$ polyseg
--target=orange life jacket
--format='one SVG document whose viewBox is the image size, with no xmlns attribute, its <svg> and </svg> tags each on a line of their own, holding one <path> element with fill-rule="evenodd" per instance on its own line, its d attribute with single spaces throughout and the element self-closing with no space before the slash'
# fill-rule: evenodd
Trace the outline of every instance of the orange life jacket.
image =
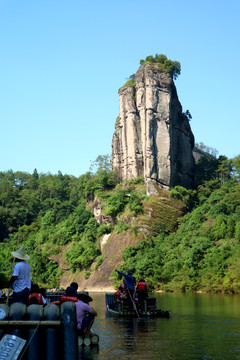
<svg viewBox="0 0 240 360">
<path fill-rule="evenodd" d="M 120 300 L 120 292 L 118 289 L 114 294 L 114 301 L 118 300 L 119 298 Z"/>
<path fill-rule="evenodd" d="M 59 300 L 60 300 L 61 304 L 63 302 L 69 301 L 76 302 L 78 301 L 78 298 L 73 296 L 68 296 L 62 295 L 64 296 L 61 296 Z"/>
<path fill-rule="evenodd" d="M 32 293 L 29 297 L 29 304 L 32 298 L 36 298 L 38 302 L 38 303 L 42 305 L 43 303 L 43 295 L 39 293 Z"/>
<path fill-rule="evenodd" d="M 139 282 L 137 285 L 137 290 L 136 288 L 137 291 L 142 290 L 147 292 L 147 284 L 144 282 Z"/>
</svg>

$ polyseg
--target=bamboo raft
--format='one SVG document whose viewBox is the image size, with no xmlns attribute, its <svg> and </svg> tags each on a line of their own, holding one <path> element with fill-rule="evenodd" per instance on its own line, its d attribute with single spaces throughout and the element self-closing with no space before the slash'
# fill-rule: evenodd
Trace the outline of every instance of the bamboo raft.
<svg viewBox="0 0 240 360">
<path fill-rule="evenodd" d="M 1 345 L 3 338 L 3 344 L 6 344 L 6 335 L 10 339 L 22 339 L 26 343 L 22 350 L 23 356 L 21 359 L 32 360 L 78 360 L 79 346 L 86 345 L 84 346 L 97 345 L 99 341 L 98 335 L 92 333 L 89 338 L 83 338 L 77 335 L 77 321 L 75 304 L 72 302 L 65 302 L 60 307 L 54 304 L 50 304 L 44 307 L 41 305 L 34 304 L 27 306 L 21 303 L 14 303 L 9 306 L 5 304 L 0 304 L 0 359 L 13 359 L 7 355 L 11 351 L 10 347 L 13 347 L 16 340 L 8 341 L 9 345 L 9 349 L 5 346 Z"/>
<path fill-rule="evenodd" d="M 143 308 L 140 312 L 136 305 L 134 309 L 129 309 L 128 299 L 124 298 L 116 302 L 114 302 L 114 293 L 106 293 L 106 306 L 107 310 L 110 314 L 115 315 L 121 317 L 156 317 L 169 318 L 171 315 L 171 310 L 163 311 L 165 310 L 158 309 L 156 298 L 152 297 L 149 297 L 144 300 L 143 304 Z"/>
</svg>

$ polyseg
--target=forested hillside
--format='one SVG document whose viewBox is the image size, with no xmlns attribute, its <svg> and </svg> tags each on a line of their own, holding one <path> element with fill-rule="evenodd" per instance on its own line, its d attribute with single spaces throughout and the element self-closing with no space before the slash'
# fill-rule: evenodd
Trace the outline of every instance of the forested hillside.
<svg viewBox="0 0 240 360">
<path fill-rule="evenodd" d="M 137 245 L 125 248 L 122 255 L 123 259 L 122 270 L 134 269 L 136 278 L 144 277 L 152 288 L 173 291 L 213 291 L 240 292 L 240 185 L 239 181 L 240 171 L 240 156 L 230 160 L 223 156 L 217 157 L 213 150 L 201 144 L 195 149 L 196 167 L 196 176 L 195 189 L 188 190 L 177 186 L 170 191 L 159 191 L 159 195 L 149 198 L 146 194 L 143 179 L 138 178 L 121 183 L 111 169 L 108 156 L 101 156 L 94 162 L 91 170 L 78 178 L 67 175 L 38 174 L 37 169 L 31 174 L 20 172 L 0 172 L 0 274 L 1 286 L 6 286 L 11 273 L 12 263 L 11 252 L 20 244 L 24 244 L 29 255 L 32 272 L 32 280 L 43 286 L 58 286 L 64 271 L 57 262 L 50 259 L 63 251 L 65 260 L 72 272 L 83 272 L 86 279 L 104 263 L 104 256 L 101 251 L 100 241 L 104 234 L 120 234 L 124 237 L 127 232 L 140 239 Z M 94 215 L 94 207 L 97 201 L 102 216 L 98 223 Z M 111 273 L 113 283 L 118 281 L 115 273 Z"/>
<path fill-rule="evenodd" d="M 62 175 L 59 171 L 58 175 L 44 174 L 38 174 L 36 169 L 31 175 L 23 172 L 10 172 L 0 173 L 0 262 L 1 266 L 0 270 L 3 278 L 9 277 L 11 272 L 11 257 L 10 252 L 14 250 L 19 243 L 24 244 L 27 252 L 30 256 L 30 262 L 33 280 L 45 286 L 57 286 L 62 275 L 57 263 L 49 260 L 50 255 L 59 253 L 63 245 L 71 244 L 69 252 L 65 254 L 73 271 L 77 269 L 87 269 L 100 254 L 99 244 L 97 240 L 107 229 L 96 222 L 91 211 L 87 209 L 87 203 L 94 199 L 94 192 L 101 193 L 114 187 L 117 182 L 116 177 L 109 169 L 108 157 L 100 157 L 96 162 L 98 169 L 96 174 L 89 172 L 77 178 L 72 176 Z"/>
</svg>

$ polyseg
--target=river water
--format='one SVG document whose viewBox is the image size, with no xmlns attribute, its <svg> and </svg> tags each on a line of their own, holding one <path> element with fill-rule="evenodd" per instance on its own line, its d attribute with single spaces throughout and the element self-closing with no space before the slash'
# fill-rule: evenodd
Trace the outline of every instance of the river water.
<svg viewBox="0 0 240 360">
<path fill-rule="evenodd" d="M 139 319 L 127 319 L 110 316 L 106 313 L 105 294 L 97 293 L 89 293 L 94 300 L 90 305 L 99 313 L 93 326 L 93 330 L 100 336 L 99 347 L 84 347 L 80 349 L 79 359 L 125 359 L 134 360 L 151 359 L 188 360 L 201 359 L 206 360 L 211 359 L 224 360 L 240 359 L 240 295 L 194 294 L 159 293 L 152 295 L 157 297 L 158 307 L 164 310 L 172 310 L 172 317 L 168 319 L 161 318 Z"/>
</svg>

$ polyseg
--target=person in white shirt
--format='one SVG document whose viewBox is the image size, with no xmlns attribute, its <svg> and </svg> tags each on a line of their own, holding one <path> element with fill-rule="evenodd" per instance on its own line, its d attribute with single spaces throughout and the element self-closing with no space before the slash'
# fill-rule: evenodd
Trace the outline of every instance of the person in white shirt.
<svg viewBox="0 0 240 360">
<path fill-rule="evenodd" d="M 20 302 L 25 304 L 28 305 L 29 292 L 31 287 L 31 276 L 30 265 L 25 261 L 30 259 L 30 258 L 25 252 L 24 246 L 22 246 L 16 251 L 11 252 L 11 253 L 16 259 L 16 261 L 18 261 L 14 267 L 13 273 L 11 278 L 9 282 L 9 287 L 13 288 L 13 302 Z"/>
</svg>

